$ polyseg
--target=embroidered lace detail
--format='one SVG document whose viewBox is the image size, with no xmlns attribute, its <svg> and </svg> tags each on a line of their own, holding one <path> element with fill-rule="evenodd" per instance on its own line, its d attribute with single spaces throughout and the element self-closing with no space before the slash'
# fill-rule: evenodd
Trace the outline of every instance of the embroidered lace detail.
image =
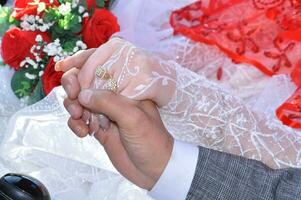
<svg viewBox="0 0 301 200">
<path fill-rule="evenodd" d="M 171 102 L 165 107 L 161 111 L 165 123 L 168 128 L 175 137 L 182 140 L 218 150 L 254 159 L 260 160 L 271 167 L 280 168 L 291 166 L 297 167 L 301 166 L 300 150 L 301 144 L 301 137 L 300 133 L 290 128 L 284 126 L 278 121 L 270 117 L 270 119 L 263 115 L 256 114 L 243 104 L 240 99 L 236 98 L 231 94 L 205 78 L 179 66 L 175 64 L 177 73 L 177 90 Z"/>
</svg>

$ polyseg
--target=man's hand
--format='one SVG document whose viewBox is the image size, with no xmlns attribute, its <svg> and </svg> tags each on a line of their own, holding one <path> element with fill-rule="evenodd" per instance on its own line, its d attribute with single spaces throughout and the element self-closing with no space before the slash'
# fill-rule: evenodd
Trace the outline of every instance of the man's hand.
<svg viewBox="0 0 301 200">
<path fill-rule="evenodd" d="M 79 95 L 79 103 L 90 110 L 94 113 L 100 113 L 105 115 L 112 121 L 105 131 L 99 129 L 95 136 L 104 147 L 113 164 L 122 175 L 135 184 L 150 191 L 158 180 L 166 166 L 170 158 L 173 146 L 173 139 L 164 126 L 162 122 L 158 111 L 155 105 L 150 101 L 135 101 L 111 92 L 102 90 L 83 90 Z M 77 124 L 82 130 L 86 129 L 87 124 Z M 81 133 L 75 131 L 73 131 L 81 137 Z"/>
</svg>

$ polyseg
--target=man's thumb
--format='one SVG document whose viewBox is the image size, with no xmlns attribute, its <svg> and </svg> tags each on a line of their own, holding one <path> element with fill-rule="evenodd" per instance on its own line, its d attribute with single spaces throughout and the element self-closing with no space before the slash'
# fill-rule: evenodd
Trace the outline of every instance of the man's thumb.
<svg viewBox="0 0 301 200">
<path fill-rule="evenodd" d="M 81 91 L 78 98 L 81 105 L 90 110 L 91 112 L 105 115 L 113 121 L 117 122 L 117 124 L 121 124 L 120 123 L 124 124 L 128 123 L 128 120 L 132 113 L 138 108 L 135 106 L 136 102 L 132 100 L 118 94 L 105 90 L 93 90 L 87 89 L 82 91 Z"/>
</svg>

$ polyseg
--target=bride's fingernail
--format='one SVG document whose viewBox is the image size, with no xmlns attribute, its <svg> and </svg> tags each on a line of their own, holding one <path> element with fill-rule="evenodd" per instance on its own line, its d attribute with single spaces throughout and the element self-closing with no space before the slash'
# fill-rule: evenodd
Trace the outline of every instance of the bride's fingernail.
<svg viewBox="0 0 301 200">
<path fill-rule="evenodd" d="M 62 61 L 58 61 L 55 66 L 55 71 L 61 71 L 61 66 L 63 61 L 61 60 Z"/>
<path fill-rule="evenodd" d="M 82 102 L 82 103 L 87 105 L 88 104 L 89 104 L 91 98 L 93 93 L 91 90 L 85 89 L 87 90 L 84 90 L 80 93 L 79 98 L 80 102 Z"/>
</svg>

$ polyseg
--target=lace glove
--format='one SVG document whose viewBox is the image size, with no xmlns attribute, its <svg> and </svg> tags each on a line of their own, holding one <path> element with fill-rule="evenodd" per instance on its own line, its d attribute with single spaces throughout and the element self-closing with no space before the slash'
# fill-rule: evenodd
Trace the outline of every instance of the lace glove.
<svg viewBox="0 0 301 200">
<path fill-rule="evenodd" d="M 109 42 L 112 47 L 115 48 L 114 52 L 110 57 L 103 65 L 99 66 L 95 69 L 95 78 L 91 85 L 91 88 L 96 89 L 107 89 L 121 94 L 127 97 L 137 100 L 144 100 L 149 99 L 156 103 L 159 108 L 167 104 L 171 99 L 174 93 L 176 84 L 176 73 L 174 68 L 170 61 L 166 60 L 159 56 L 150 53 L 142 49 L 136 47 L 130 43 L 119 38 L 112 38 Z M 99 127 L 104 127 L 103 124 L 108 123 L 107 118 L 102 115 L 97 115 L 93 114 L 90 118 L 90 132 L 93 133 L 97 132 Z"/>
<path fill-rule="evenodd" d="M 238 99 L 212 82 L 203 77 L 183 68 L 175 62 L 169 59 L 154 55 L 136 47 L 131 44 L 120 39 L 113 39 L 113 41 L 118 47 L 114 54 L 102 66 L 97 68 L 96 75 L 92 88 L 107 88 L 112 90 L 112 82 L 117 84 L 116 92 L 133 99 L 138 100 L 142 100 L 149 99 L 155 102 L 159 107 L 165 124 L 171 133 L 178 139 L 226 152 L 243 156 L 259 160 L 272 167 L 278 168 L 289 166 L 300 166 L 300 162 L 299 153 L 301 145 L 299 141 L 300 135 L 292 130 L 281 125 L 276 122 L 254 113 Z M 98 68 L 102 68 L 99 73 Z"/>
<path fill-rule="evenodd" d="M 174 96 L 167 106 L 161 108 L 161 113 L 164 118 L 163 120 L 170 131 L 177 138 L 189 142 L 195 143 L 202 146 L 254 159 L 261 161 L 273 168 L 294 167 L 301 167 L 300 157 L 301 137 L 299 132 L 284 126 L 277 120 L 268 119 L 266 116 L 262 116 L 253 112 L 238 99 L 211 81 L 184 68 L 174 62 L 173 67 L 177 73 L 177 85 Z"/>
</svg>

